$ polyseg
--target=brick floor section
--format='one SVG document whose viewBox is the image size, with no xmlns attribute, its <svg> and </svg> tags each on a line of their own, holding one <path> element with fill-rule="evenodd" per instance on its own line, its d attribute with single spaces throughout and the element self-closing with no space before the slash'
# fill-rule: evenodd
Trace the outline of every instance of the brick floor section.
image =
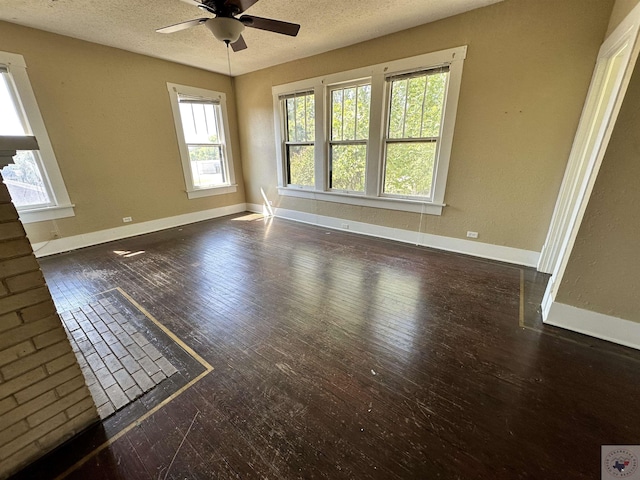
<svg viewBox="0 0 640 480">
<path fill-rule="evenodd" d="M 149 339 L 139 332 L 128 317 L 128 312 L 121 311 L 107 298 L 80 307 L 62 314 L 63 322 L 93 398 L 97 406 L 100 417 L 104 419 L 150 390 L 166 378 L 178 371 L 152 343 Z"/>
</svg>

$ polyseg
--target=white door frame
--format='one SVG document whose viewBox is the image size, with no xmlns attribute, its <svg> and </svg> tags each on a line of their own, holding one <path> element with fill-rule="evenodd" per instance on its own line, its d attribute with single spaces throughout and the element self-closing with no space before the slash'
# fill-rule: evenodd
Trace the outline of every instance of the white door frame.
<svg viewBox="0 0 640 480">
<path fill-rule="evenodd" d="M 552 274 L 542 302 L 542 315 L 545 322 L 554 301 L 572 250 L 607 147 L 639 53 L 638 33 L 640 28 L 640 4 L 638 4 L 606 39 L 600 49 L 591 82 L 566 169 L 547 236 L 538 265 L 538 271 Z"/>
</svg>

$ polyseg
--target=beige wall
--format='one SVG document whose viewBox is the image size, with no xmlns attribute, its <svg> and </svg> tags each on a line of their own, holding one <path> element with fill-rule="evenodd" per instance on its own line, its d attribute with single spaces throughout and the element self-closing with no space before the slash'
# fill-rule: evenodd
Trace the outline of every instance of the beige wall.
<svg viewBox="0 0 640 480">
<path fill-rule="evenodd" d="M 639 2 L 636 0 L 616 0 L 612 11 L 606 35 L 608 36 L 611 33 Z"/>
<path fill-rule="evenodd" d="M 422 224 L 425 232 L 464 239 L 467 230 L 479 231 L 482 242 L 537 251 L 542 247 L 598 51 L 605 33 L 614 0 L 536 0 L 509 0 L 491 6 L 353 46 L 237 77 L 236 85 L 247 202 L 262 203 L 260 188 L 264 189 L 276 206 L 309 212 L 335 215 L 336 205 L 278 196 L 271 86 L 466 44 L 469 48 L 464 68 L 446 197 L 447 206 L 442 216 L 429 216 Z M 417 230 L 420 216 L 362 207 L 340 208 L 340 217 Z"/>
<path fill-rule="evenodd" d="M 32 243 L 48 240 L 56 226 L 63 237 L 121 226 L 123 217 L 132 216 L 135 223 L 244 202 L 237 122 L 231 83 L 228 77 L 185 66 L 0 21 L 0 50 L 23 55 L 27 64 L 27 70 L 72 202 L 76 205 L 76 217 L 25 225 Z M 236 176 L 240 184 L 238 193 L 191 200 L 187 199 L 166 82 L 171 82 L 220 91 L 227 93 Z"/>
<path fill-rule="evenodd" d="M 636 66 L 596 182 L 573 250 L 555 301 L 605 314 L 640 322 L 640 254 L 638 250 L 640 230 L 640 138 L 640 71 Z"/>
</svg>

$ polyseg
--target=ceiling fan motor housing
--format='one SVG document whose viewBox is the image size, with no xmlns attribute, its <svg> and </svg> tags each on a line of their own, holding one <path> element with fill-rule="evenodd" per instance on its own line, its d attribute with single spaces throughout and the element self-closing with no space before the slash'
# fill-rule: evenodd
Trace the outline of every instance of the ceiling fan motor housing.
<svg viewBox="0 0 640 480">
<path fill-rule="evenodd" d="M 206 21 L 205 25 L 213 34 L 217 39 L 226 43 L 233 43 L 237 41 L 242 33 L 245 27 L 238 19 L 226 17 L 216 17 Z"/>
</svg>

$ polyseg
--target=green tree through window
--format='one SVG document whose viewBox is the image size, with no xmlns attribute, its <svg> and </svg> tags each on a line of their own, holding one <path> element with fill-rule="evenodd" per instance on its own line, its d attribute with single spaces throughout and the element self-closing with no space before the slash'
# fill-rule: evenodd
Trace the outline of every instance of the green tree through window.
<svg viewBox="0 0 640 480">
<path fill-rule="evenodd" d="M 314 172 L 315 113 L 313 92 L 305 92 L 284 98 L 284 105 L 286 125 L 286 134 L 285 143 L 287 167 L 287 183 L 300 186 L 314 186 L 315 177 Z"/>
<path fill-rule="evenodd" d="M 331 90 L 331 128 L 330 151 L 330 188 L 340 190 L 359 192 L 364 192 L 367 154 L 367 144 L 369 136 L 369 125 L 371 94 L 371 84 L 367 84 L 339 87 Z"/>
<path fill-rule="evenodd" d="M 384 193 L 395 195 L 431 197 L 434 167 L 440 137 L 443 109 L 447 83 L 448 67 L 443 67 L 427 71 L 388 78 L 390 93 L 388 127 L 385 146 Z"/>
</svg>

